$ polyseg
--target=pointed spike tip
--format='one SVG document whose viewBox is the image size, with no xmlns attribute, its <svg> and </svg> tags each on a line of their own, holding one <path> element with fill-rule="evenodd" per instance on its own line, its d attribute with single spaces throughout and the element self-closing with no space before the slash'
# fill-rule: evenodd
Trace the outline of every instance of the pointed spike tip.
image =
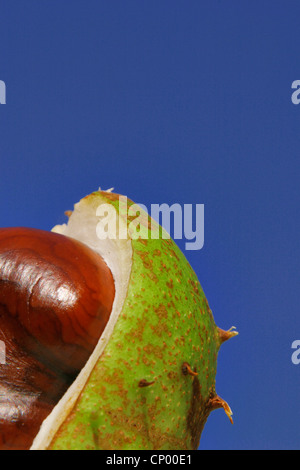
<svg viewBox="0 0 300 470">
<path fill-rule="evenodd" d="M 232 326 L 229 330 L 226 331 L 221 329 L 222 328 L 218 328 L 219 340 L 220 338 L 220 344 L 222 344 L 226 341 L 233 337 L 238 335 L 238 332 L 236 331 L 236 327 Z"/>
<path fill-rule="evenodd" d="M 209 405 L 208 405 L 211 411 L 216 409 L 223 408 L 231 423 L 232 424 L 233 424 L 233 420 L 232 417 L 233 413 L 230 407 L 227 402 L 217 395 L 211 399 L 210 398 Z"/>
<path fill-rule="evenodd" d="M 232 417 L 233 413 L 231 409 L 228 404 L 224 401 L 223 400 L 223 404 L 222 406 L 225 412 L 231 423 L 232 424 L 233 424 L 233 420 Z"/>
</svg>

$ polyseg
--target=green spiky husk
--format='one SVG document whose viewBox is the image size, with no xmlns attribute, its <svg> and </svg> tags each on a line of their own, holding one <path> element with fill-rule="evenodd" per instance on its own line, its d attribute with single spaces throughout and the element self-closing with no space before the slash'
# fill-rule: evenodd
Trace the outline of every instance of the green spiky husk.
<svg viewBox="0 0 300 470">
<path fill-rule="evenodd" d="M 150 239 L 132 240 L 132 268 L 127 297 L 110 339 L 72 410 L 52 441 L 49 449 L 103 449 L 107 450 L 130 449 L 170 450 L 181 449 L 196 449 L 199 444 L 201 433 L 212 406 L 211 402 L 215 395 L 215 383 L 217 356 L 220 344 L 219 333 L 204 293 L 194 272 L 178 247 L 171 239 Z M 83 200 L 87 204 L 111 203 L 120 212 L 118 195 L 104 192 L 96 192 Z M 151 218 L 144 214 L 143 230 L 150 230 Z M 188 364 L 195 374 L 188 373 L 183 364 Z"/>
</svg>

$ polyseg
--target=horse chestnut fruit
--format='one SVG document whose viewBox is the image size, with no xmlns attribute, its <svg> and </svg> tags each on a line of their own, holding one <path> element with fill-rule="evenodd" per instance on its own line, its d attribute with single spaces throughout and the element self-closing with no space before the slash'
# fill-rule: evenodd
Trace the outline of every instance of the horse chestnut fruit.
<svg viewBox="0 0 300 470">
<path fill-rule="evenodd" d="M 0 341 L 6 345 L 6 364 L 0 364 L 0 449 L 58 450 L 79 449 L 136 450 L 141 449 L 156 450 L 197 449 L 205 423 L 211 411 L 222 407 L 231 420 L 231 411 L 226 402 L 217 395 L 215 388 L 217 358 L 221 344 L 236 334 L 232 329 L 225 331 L 217 327 L 202 288 L 190 264 L 175 243 L 149 215 L 127 198 L 111 192 L 99 190 L 80 200 L 69 214 L 68 223 L 53 228 L 51 232 L 22 228 L 7 228 L 0 230 Z M 99 220 L 104 216 L 108 229 L 98 231 Z"/>
</svg>

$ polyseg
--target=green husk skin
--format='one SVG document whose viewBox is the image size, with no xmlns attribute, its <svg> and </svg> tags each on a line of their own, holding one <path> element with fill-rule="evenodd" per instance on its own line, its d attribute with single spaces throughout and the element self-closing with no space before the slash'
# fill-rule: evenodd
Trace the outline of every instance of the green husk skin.
<svg viewBox="0 0 300 470">
<path fill-rule="evenodd" d="M 202 289 L 194 272 L 176 244 L 170 239 L 149 239 L 132 240 L 133 262 L 127 298 L 109 341 L 74 407 L 52 441 L 48 449 L 86 449 L 120 450 L 139 449 L 158 450 L 197 449 L 205 422 L 211 410 L 222 405 L 214 406 L 217 356 L 221 342 L 219 332 Z M 84 199 L 87 204 L 111 203 L 119 211 L 118 195 L 104 192 L 96 192 Z M 149 229 L 150 218 L 145 213 L 143 230 Z M 189 374 L 184 363 L 190 366 Z"/>
</svg>

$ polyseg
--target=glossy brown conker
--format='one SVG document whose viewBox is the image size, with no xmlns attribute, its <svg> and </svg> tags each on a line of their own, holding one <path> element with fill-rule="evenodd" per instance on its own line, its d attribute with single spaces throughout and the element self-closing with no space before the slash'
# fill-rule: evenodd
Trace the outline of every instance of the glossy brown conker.
<svg viewBox="0 0 300 470">
<path fill-rule="evenodd" d="M 108 321 L 112 308 L 115 292 L 113 277 L 110 270 L 100 256 L 82 243 L 59 234 L 35 229 L 21 228 L 0 228 L 0 340 L 4 342 L 6 353 L 6 363 L 0 365 L 0 449 L 28 449 L 42 422 L 62 396 L 81 370 L 94 349 Z"/>
</svg>

